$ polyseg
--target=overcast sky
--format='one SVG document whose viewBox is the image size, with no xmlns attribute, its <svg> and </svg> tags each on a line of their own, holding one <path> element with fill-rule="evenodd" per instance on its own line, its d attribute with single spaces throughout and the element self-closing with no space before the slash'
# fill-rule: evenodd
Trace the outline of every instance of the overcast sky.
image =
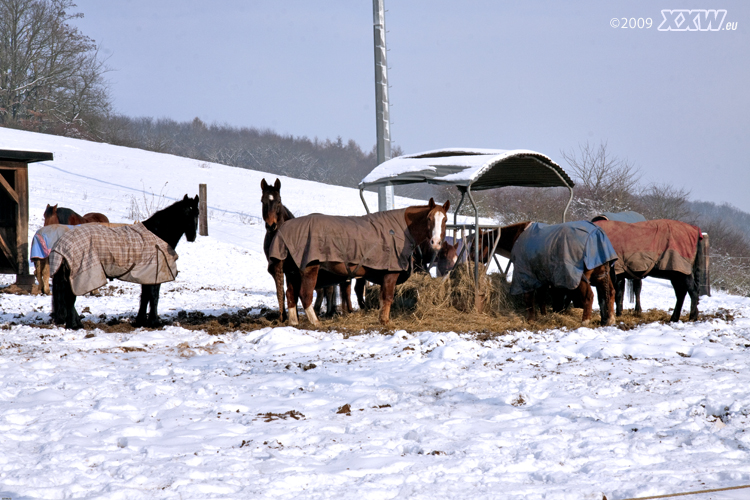
<svg viewBox="0 0 750 500">
<path fill-rule="evenodd" d="M 747 151 L 750 135 L 750 3 L 745 0 L 533 2 L 503 2 L 496 0 L 385 0 L 393 143 L 409 153 L 447 147 L 522 148 L 540 151 L 567 168 L 560 151 L 570 151 L 587 141 L 595 145 L 605 140 L 611 154 L 628 159 L 640 168 L 645 182 L 667 183 L 690 190 L 692 199 L 729 203 L 750 212 L 750 162 Z M 116 111 L 130 116 L 166 117 L 181 121 L 198 117 L 207 122 L 269 129 L 296 136 L 353 139 L 368 151 L 376 142 L 372 0 L 118 0 L 77 0 L 78 10 L 86 16 L 76 24 L 99 44 L 113 71 L 109 75 Z M 663 20 L 662 9 L 726 9 L 722 31 L 658 31 Z M 624 18 L 651 18 L 651 28 L 613 28 Z"/>
</svg>

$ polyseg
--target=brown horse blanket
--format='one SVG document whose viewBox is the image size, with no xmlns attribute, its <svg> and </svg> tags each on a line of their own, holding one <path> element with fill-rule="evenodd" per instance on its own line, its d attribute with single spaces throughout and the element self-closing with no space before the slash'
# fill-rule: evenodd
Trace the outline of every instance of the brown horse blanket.
<svg viewBox="0 0 750 500">
<path fill-rule="evenodd" d="M 691 274 L 697 250 L 697 241 L 703 237 L 701 231 L 698 227 L 679 221 L 662 219 L 635 223 L 628 223 L 613 221 L 598 221 L 594 223 L 602 228 L 609 238 L 618 254 L 615 270 L 617 274 L 627 273 L 631 276 L 639 277 L 644 276 L 654 269 L 665 271 L 677 271 L 684 274 Z"/>
<path fill-rule="evenodd" d="M 406 224 L 405 209 L 399 209 L 352 217 L 313 214 L 288 220 L 280 227 L 270 246 L 269 258 L 283 260 L 290 254 L 298 268 L 303 269 L 311 262 L 342 262 L 379 270 L 396 271 L 405 271 L 410 269 L 411 256 L 415 247 L 415 242 Z"/>
<path fill-rule="evenodd" d="M 75 227 L 62 235 L 50 252 L 50 274 L 56 273 L 64 260 L 69 264 L 72 292 L 76 295 L 82 295 L 106 284 L 107 278 L 118 279 L 135 283 L 151 285 L 174 280 L 177 274 L 176 260 L 178 256 L 170 246 L 151 232 L 141 223 L 113 227 L 97 224 L 86 224 Z"/>
<path fill-rule="evenodd" d="M 540 223 L 532 223 L 521 234 L 512 247 L 510 259 L 514 266 L 513 277 L 510 293 L 514 295 L 530 292 L 544 285 L 550 285 L 557 288 L 575 289 L 579 286 L 584 271 L 593 269 L 608 262 L 614 262 L 617 258 L 617 254 L 603 231 L 592 223 L 587 221 L 578 221 L 551 225 Z"/>
</svg>

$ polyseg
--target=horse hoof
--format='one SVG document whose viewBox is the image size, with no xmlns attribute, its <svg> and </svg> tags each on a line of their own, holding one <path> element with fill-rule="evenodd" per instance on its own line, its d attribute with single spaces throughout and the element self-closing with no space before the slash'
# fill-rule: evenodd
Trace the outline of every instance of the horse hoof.
<svg viewBox="0 0 750 500">
<path fill-rule="evenodd" d="M 590 326 L 590 320 L 585 320 L 580 324 L 584 327 L 586 327 Z"/>
</svg>

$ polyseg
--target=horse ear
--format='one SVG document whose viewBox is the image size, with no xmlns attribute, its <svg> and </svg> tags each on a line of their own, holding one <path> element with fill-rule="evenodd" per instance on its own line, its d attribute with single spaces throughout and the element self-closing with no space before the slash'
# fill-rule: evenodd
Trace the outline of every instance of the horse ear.
<svg viewBox="0 0 750 500">
<path fill-rule="evenodd" d="M 280 180 L 281 179 L 277 178 L 274 185 L 274 189 L 278 191 L 279 190 L 280 190 L 281 185 Z"/>
<path fill-rule="evenodd" d="M 446 212 L 447 213 L 449 209 L 450 205 L 450 200 L 446 200 L 446 201 L 443 206 L 443 207 Z"/>
<path fill-rule="evenodd" d="M 264 177 L 261 181 L 261 188 L 264 192 L 268 187 L 268 185 Z"/>
<path fill-rule="evenodd" d="M 436 205 L 433 198 L 431 197 L 429 201 L 428 205 L 430 209 L 434 208 Z"/>
<path fill-rule="evenodd" d="M 188 195 L 186 194 L 185 193 L 183 200 L 184 201 L 188 201 L 189 199 Z"/>
</svg>

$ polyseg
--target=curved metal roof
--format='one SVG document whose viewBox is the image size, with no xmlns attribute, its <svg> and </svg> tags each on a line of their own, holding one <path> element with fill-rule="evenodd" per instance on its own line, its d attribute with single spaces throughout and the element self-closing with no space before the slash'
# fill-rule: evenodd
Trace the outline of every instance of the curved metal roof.
<svg viewBox="0 0 750 500">
<path fill-rule="evenodd" d="M 562 168 L 545 155 L 533 151 L 520 149 L 508 150 L 461 148 L 449 148 L 402 156 L 384 162 L 370 172 L 359 184 L 360 189 L 373 186 L 396 185 L 425 182 L 433 184 L 452 185 L 468 187 L 473 191 L 510 186 L 543 187 L 566 187 L 571 189 L 575 184 Z"/>
</svg>

